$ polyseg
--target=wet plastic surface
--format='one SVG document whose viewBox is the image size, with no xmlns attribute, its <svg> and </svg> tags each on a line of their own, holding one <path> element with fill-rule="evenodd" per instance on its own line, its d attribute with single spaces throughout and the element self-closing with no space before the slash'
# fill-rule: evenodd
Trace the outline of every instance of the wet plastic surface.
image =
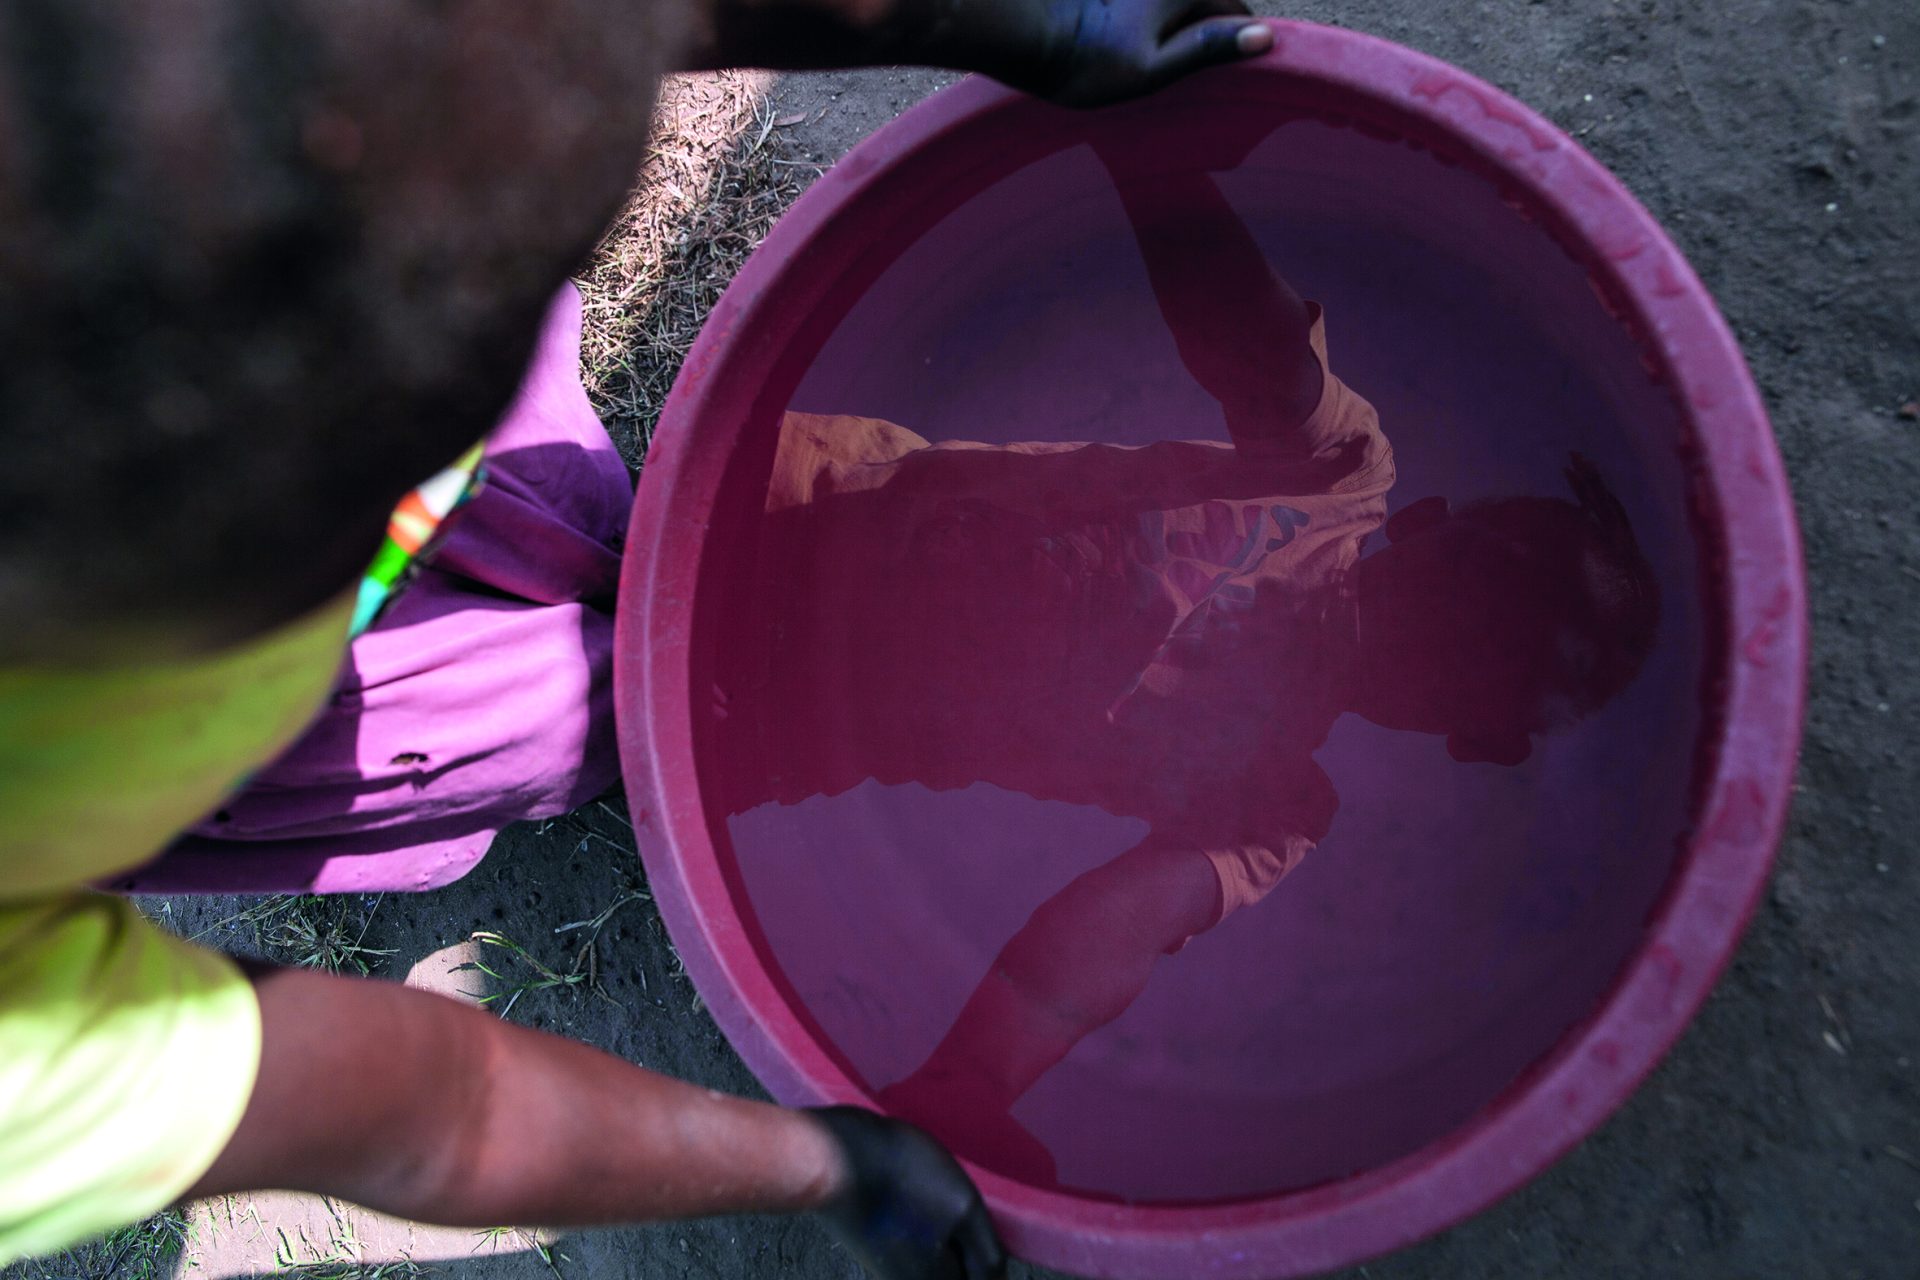
<svg viewBox="0 0 1920 1280">
<path fill-rule="evenodd" d="M 966 200 L 890 263 L 824 342 L 781 417 L 765 512 L 713 570 L 755 586 L 708 634 L 720 649 L 704 768 L 763 950 L 822 1041 L 866 1088 L 985 1167 L 1029 1183 L 1130 1200 L 1187 1202 L 1286 1192 L 1388 1163 L 1456 1129 L 1590 1013 L 1636 944 L 1689 822 L 1700 708 L 1699 559 L 1674 458 L 1678 414 L 1574 261 L 1482 180 L 1414 149 L 1313 120 L 1263 120 L 1251 153 L 1211 174 L 1177 116 L 1156 135 L 1106 139 L 1118 176 L 1085 144 L 1027 166 Z M 1305 341 L 1271 300 L 1292 290 L 1324 309 L 1326 369 L 1357 397 L 1301 420 L 1284 405 Z"/>
</svg>

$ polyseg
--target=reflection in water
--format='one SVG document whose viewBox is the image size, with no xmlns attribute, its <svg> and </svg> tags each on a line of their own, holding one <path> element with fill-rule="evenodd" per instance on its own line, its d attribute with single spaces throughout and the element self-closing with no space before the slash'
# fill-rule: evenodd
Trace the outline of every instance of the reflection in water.
<svg viewBox="0 0 1920 1280">
<path fill-rule="evenodd" d="M 1314 756 L 1345 712 L 1389 729 L 1442 736 L 1453 761 L 1515 766 L 1529 758 L 1534 740 L 1593 712 L 1633 679 L 1653 643 L 1659 593 L 1622 510 L 1591 463 L 1570 455 L 1567 496 L 1414 502 L 1387 519 L 1395 457 L 1373 406 L 1332 372 L 1322 311 L 1280 278 L 1209 175 L 1199 170 L 1136 172 L 1104 156 L 1181 364 L 1223 411 L 1230 441 L 1171 438 L 1150 444 L 929 442 L 903 425 L 869 418 L 788 413 L 774 463 L 756 595 L 769 626 L 775 674 L 758 687 L 732 691 L 722 805 L 731 814 L 884 784 L 947 792 L 983 785 L 1134 820 L 1138 841 L 1048 896 L 1006 939 L 931 1052 L 906 1074 L 872 1081 L 885 1108 L 920 1123 L 984 1166 L 1039 1184 L 1056 1183 L 1054 1155 L 1013 1116 L 1013 1105 L 1088 1034 L 1118 1018 L 1141 993 L 1158 961 L 1268 895 L 1330 831 L 1340 799 Z M 1363 557 L 1363 543 L 1384 525 L 1386 546 Z"/>
</svg>

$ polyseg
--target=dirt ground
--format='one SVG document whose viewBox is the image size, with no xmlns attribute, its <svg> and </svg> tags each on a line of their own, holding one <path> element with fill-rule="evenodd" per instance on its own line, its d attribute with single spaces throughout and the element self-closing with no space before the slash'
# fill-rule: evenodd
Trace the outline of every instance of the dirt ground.
<svg viewBox="0 0 1920 1280">
<path fill-rule="evenodd" d="M 1797 494 L 1813 585 L 1816 663 L 1798 796 L 1776 878 L 1732 969 L 1676 1051 L 1615 1120 L 1530 1187 L 1457 1229 L 1349 1274 L 1401 1280 L 1537 1276 L 1920 1277 L 1920 950 L 1910 921 L 1920 916 L 1920 791 L 1913 762 L 1920 571 L 1920 420 L 1920 319 L 1920 8 L 1910 0 L 1463 0 L 1444 6 L 1349 0 L 1288 6 L 1286 13 L 1370 31 L 1439 55 L 1520 96 L 1581 139 L 1654 210 L 1719 298 L 1764 389 Z M 743 1093 L 757 1090 L 677 970 L 616 803 L 509 832 L 468 880 L 437 893 L 354 904 L 364 932 L 351 940 L 377 972 L 517 1000 L 509 1016 L 595 1043 L 650 1067 Z M 458 1277 L 855 1277 L 856 1268 L 811 1222 L 738 1219 L 540 1238 L 521 1232 L 427 1232 L 289 1196 L 202 1207 L 163 1274 L 407 1275 L 426 1269 Z M 773 110 L 793 155 L 827 161 L 949 78 L 915 71 L 782 77 L 772 82 Z M 246 946 L 245 902 L 163 903 L 180 927 Z M 575 966 L 591 937 L 596 995 Z M 522 946 L 527 958 L 474 932 L 491 931 Z M 500 977 L 451 968 L 476 957 Z"/>
</svg>

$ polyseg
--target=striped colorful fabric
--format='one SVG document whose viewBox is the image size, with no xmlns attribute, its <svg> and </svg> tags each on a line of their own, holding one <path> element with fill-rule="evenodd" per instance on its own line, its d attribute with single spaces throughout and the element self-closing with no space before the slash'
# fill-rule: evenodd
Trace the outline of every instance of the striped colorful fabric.
<svg viewBox="0 0 1920 1280">
<path fill-rule="evenodd" d="M 350 635 L 356 638 L 373 625 L 384 608 L 420 564 L 425 551 L 451 515 L 475 495 L 484 482 L 483 444 L 476 444 L 448 467 L 405 496 L 392 513 L 385 538 L 359 585 Z"/>
</svg>

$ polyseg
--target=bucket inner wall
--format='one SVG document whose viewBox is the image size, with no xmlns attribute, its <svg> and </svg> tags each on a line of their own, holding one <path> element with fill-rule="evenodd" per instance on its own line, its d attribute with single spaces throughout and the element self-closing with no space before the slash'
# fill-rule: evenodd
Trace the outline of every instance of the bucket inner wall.
<svg viewBox="0 0 1920 1280">
<path fill-rule="evenodd" d="M 1445 1137 L 1482 1110 L 1592 1013 L 1631 954 L 1686 845 L 1703 731 L 1703 559 L 1689 510 L 1680 413 L 1576 260 L 1485 179 L 1424 149 L 1274 106 L 1243 155 L 1205 157 L 1206 112 L 1170 113 L 1146 131 L 1100 133 L 958 183 L 926 225 L 877 235 L 857 281 L 779 351 L 705 548 L 696 628 L 696 748 L 708 825 L 762 959 L 822 1046 L 886 1108 L 920 1122 L 977 1165 L 1032 1184 L 1136 1204 L 1266 1198 L 1378 1168 Z M 1213 271 L 1239 236 L 1318 320 L 1327 373 L 1353 397 L 1338 414 L 1272 408 L 1256 394 L 1271 297 L 1193 275 L 1158 289 L 1147 258 Z M 1206 197 L 1190 218 L 1141 224 L 1182 190 Z M 1273 330 L 1273 367 L 1299 365 L 1285 328 Z M 1212 323 L 1193 321 L 1194 294 L 1219 297 Z"/>
</svg>

